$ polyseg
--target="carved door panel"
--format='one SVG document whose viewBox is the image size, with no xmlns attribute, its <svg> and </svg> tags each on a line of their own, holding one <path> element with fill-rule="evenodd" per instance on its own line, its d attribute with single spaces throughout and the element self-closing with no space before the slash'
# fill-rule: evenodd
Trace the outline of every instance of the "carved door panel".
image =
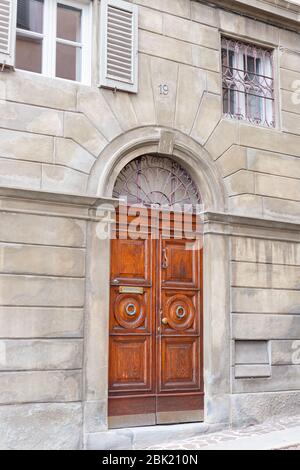
<svg viewBox="0 0 300 470">
<path fill-rule="evenodd" d="M 109 427 L 122 427 L 171 422 L 177 422 L 201 420 L 203 407 L 202 372 L 202 361 L 201 268 L 201 251 L 192 250 L 190 240 L 188 246 L 185 240 L 164 240 L 161 235 L 159 240 L 143 239 L 134 240 L 121 238 L 119 229 L 117 239 L 111 241 L 110 335 L 109 344 Z"/>
</svg>

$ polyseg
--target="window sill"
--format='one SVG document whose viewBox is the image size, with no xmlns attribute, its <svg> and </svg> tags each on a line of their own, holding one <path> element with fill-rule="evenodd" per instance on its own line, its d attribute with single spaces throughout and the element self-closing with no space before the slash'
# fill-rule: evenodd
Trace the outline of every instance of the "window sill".
<svg viewBox="0 0 300 470">
<path fill-rule="evenodd" d="M 274 130 L 279 130 L 279 128 L 275 125 L 270 126 L 253 122 L 252 121 L 245 118 L 242 119 L 237 117 L 232 116 L 232 117 L 225 114 L 223 114 L 222 117 L 223 120 L 225 120 L 237 123 L 238 124 L 244 124 L 257 128 L 267 129 Z"/>
</svg>

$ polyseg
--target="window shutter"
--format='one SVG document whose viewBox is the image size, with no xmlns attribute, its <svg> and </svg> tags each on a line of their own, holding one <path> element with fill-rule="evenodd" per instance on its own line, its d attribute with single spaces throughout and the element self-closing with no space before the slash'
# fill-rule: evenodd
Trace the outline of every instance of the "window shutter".
<svg viewBox="0 0 300 470">
<path fill-rule="evenodd" d="M 138 7 L 128 2 L 121 0 L 101 0 L 101 21 L 100 25 L 101 29 L 100 36 L 101 40 L 100 49 L 101 53 L 100 62 L 100 86 L 132 92 L 136 93 L 138 89 Z"/>
<path fill-rule="evenodd" d="M 17 0 L 0 0 L 0 64 L 6 66 L 13 67 L 14 65 L 15 44 L 16 34 L 16 18 Z"/>
</svg>

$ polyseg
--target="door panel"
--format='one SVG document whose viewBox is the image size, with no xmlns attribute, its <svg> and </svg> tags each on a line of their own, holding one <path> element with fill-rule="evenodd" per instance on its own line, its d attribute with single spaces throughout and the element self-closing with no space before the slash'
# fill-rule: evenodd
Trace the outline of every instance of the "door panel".
<svg viewBox="0 0 300 470">
<path fill-rule="evenodd" d="M 163 337 L 161 343 L 161 357 L 162 365 L 161 372 L 160 391 L 172 390 L 177 392 L 200 388 L 199 365 L 200 352 L 199 349 L 199 342 L 197 337 L 186 337 L 184 338 L 176 336 L 178 337 Z"/>
<path fill-rule="evenodd" d="M 110 391 L 120 391 L 124 390 L 128 392 L 147 391 L 151 391 L 151 365 L 150 361 L 151 355 L 151 338 L 148 336 L 135 335 L 137 336 L 126 335 L 128 336 L 112 336 L 110 344 L 110 357 L 117 359 L 113 361 L 110 370 Z"/>
<path fill-rule="evenodd" d="M 189 393 L 190 394 L 158 395 L 156 405 L 156 424 L 178 423 L 189 422 L 202 421 L 204 416 L 204 394 L 194 393 L 195 394 Z"/>
<path fill-rule="evenodd" d="M 147 288 L 143 289 L 143 293 L 140 294 L 136 293 L 119 293 L 119 287 L 111 287 L 111 311 L 114 314 L 110 316 L 110 330 L 111 334 L 136 333 L 144 334 L 146 332 L 150 333 L 152 331 L 154 318 L 151 314 L 152 304 L 151 293 L 151 289 Z"/>
<path fill-rule="evenodd" d="M 141 240 L 121 239 L 120 238 L 112 240 L 111 257 L 113 261 L 111 268 L 111 282 L 114 284 L 119 284 L 123 283 L 128 284 L 151 284 L 151 240 Z"/>
<path fill-rule="evenodd" d="M 197 253 L 198 252 L 190 248 L 195 245 L 189 241 L 182 239 L 184 240 L 169 239 L 171 240 L 162 240 L 162 261 L 161 266 L 163 267 L 162 276 L 162 286 L 165 287 L 192 288 L 198 288 L 198 274 Z"/>
<path fill-rule="evenodd" d="M 162 296 L 161 300 L 162 310 L 162 316 L 167 319 L 167 324 L 161 326 L 161 331 L 163 336 L 169 334 L 180 334 L 185 335 L 188 333 L 199 333 L 199 292 L 191 291 L 192 292 L 186 291 L 166 290 L 162 290 Z"/>
<path fill-rule="evenodd" d="M 156 425 L 156 395 L 141 395 L 139 396 L 135 395 L 131 396 L 129 395 L 121 397 L 109 396 L 108 407 L 108 420 L 110 428 L 118 428 L 136 426 Z"/>
</svg>

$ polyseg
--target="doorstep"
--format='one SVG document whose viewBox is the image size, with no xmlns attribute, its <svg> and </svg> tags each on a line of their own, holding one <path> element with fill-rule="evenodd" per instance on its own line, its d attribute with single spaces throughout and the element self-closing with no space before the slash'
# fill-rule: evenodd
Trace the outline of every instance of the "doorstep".
<svg viewBox="0 0 300 470">
<path fill-rule="evenodd" d="M 201 422 L 201 423 L 174 424 L 170 425 L 163 425 L 115 429 L 103 432 L 87 434 L 85 440 L 85 450 L 140 450 L 163 443 L 178 441 L 208 433 L 216 432 L 224 429 L 227 425 L 219 424 L 209 424 Z"/>
</svg>

